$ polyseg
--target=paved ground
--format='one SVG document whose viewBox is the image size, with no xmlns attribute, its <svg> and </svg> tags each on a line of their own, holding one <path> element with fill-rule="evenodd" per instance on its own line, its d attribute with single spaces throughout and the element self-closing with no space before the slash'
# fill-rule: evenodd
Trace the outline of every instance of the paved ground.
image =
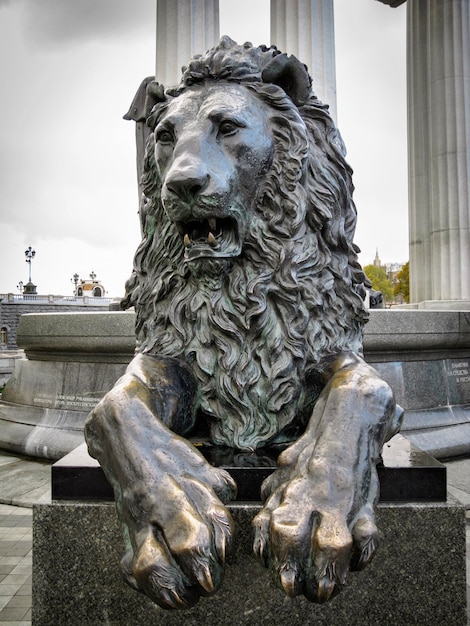
<svg viewBox="0 0 470 626">
<path fill-rule="evenodd" d="M 31 582 L 32 560 L 32 504 L 50 501 L 50 462 L 27 459 L 0 451 L 0 625 L 31 625 Z M 448 470 L 448 491 L 467 507 L 467 607 L 468 615 L 467 624 L 470 625 L 470 468 L 470 459 L 460 459 L 446 463 Z"/>
</svg>

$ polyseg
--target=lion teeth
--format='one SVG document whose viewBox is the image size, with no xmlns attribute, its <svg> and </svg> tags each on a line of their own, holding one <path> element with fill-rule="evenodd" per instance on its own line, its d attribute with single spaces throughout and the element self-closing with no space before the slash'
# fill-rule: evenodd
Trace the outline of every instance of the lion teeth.
<svg viewBox="0 0 470 626">
<path fill-rule="evenodd" d="M 207 241 L 210 246 L 213 247 L 217 246 L 217 241 L 213 233 L 211 232 L 209 232 L 207 237 Z"/>
<path fill-rule="evenodd" d="M 185 247 L 187 247 L 191 244 L 191 240 L 187 232 L 184 236 L 183 242 Z"/>
<path fill-rule="evenodd" d="M 211 231 L 215 231 L 217 227 L 217 221 L 215 217 L 211 217 L 207 219 L 209 227 L 209 228 Z"/>
</svg>

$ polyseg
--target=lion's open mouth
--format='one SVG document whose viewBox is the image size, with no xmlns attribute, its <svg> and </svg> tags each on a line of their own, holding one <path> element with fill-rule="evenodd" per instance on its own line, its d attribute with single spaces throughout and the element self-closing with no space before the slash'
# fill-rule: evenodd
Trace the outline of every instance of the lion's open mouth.
<svg viewBox="0 0 470 626">
<path fill-rule="evenodd" d="M 211 217 L 204 220 L 195 220 L 187 222 L 178 222 L 176 226 L 183 239 L 185 250 L 185 258 L 188 260 L 204 257 L 214 257 L 224 258 L 238 256 L 241 251 L 241 245 L 238 230 L 237 222 L 231 218 L 219 218 Z"/>
</svg>

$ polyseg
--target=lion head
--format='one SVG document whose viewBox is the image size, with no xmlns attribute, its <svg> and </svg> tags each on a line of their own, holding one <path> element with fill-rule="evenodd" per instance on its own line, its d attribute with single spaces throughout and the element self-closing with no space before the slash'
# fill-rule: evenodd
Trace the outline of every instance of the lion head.
<svg viewBox="0 0 470 626">
<path fill-rule="evenodd" d="M 359 265 L 353 239 L 356 221 L 351 170 L 345 160 L 344 145 L 326 107 L 314 96 L 306 68 L 293 57 L 280 54 L 275 48 L 239 46 L 225 36 L 215 48 L 191 61 L 178 87 L 167 91 L 164 98 L 156 104 L 147 120 L 152 129 L 145 157 L 143 183 L 145 192 L 141 208 L 143 238 L 134 258 L 134 271 L 126 286 L 125 307 L 135 306 L 139 351 L 181 358 L 191 364 L 200 386 L 200 408 L 211 424 L 213 442 L 241 449 L 253 449 L 269 443 L 291 440 L 303 429 L 317 395 L 322 359 L 343 350 L 362 351 L 362 328 L 368 316 L 363 303 L 365 277 Z"/>
</svg>

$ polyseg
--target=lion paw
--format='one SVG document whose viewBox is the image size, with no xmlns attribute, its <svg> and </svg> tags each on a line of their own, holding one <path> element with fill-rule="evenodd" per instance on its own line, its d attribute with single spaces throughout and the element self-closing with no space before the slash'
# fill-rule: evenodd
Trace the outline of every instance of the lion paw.
<svg viewBox="0 0 470 626">
<path fill-rule="evenodd" d="M 234 525 L 230 514 L 217 496 L 212 487 L 193 476 L 184 474 L 179 476 L 163 475 L 151 488 L 147 481 L 145 486 L 135 487 L 124 494 L 122 505 L 131 545 L 121 561 L 121 569 L 125 580 L 133 588 L 143 592 L 164 609 L 188 608 L 196 604 L 200 597 L 210 595 L 220 587 L 223 578 L 225 558 L 231 547 Z M 230 482 L 223 487 L 224 475 L 219 472 L 214 477 L 215 486 L 222 492 L 232 491 Z"/>
<path fill-rule="evenodd" d="M 377 547 L 377 533 L 372 505 L 375 495 L 374 480 L 371 483 L 366 501 L 357 513 L 344 508 L 342 501 L 332 499 L 328 501 L 328 486 L 317 476 L 300 471 L 294 476 L 292 466 L 290 470 L 281 463 L 280 467 L 267 482 L 264 489 L 268 496 L 264 507 L 253 521 L 255 531 L 254 552 L 272 572 L 276 584 L 289 596 L 305 595 L 312 602 L 323 603 L 335 597 L 345 585 L 350 571 L 363 569 L 371 560 Z M 305 446 L 297 449 L 301 457 L 306 450 Z"/>
</svg>

